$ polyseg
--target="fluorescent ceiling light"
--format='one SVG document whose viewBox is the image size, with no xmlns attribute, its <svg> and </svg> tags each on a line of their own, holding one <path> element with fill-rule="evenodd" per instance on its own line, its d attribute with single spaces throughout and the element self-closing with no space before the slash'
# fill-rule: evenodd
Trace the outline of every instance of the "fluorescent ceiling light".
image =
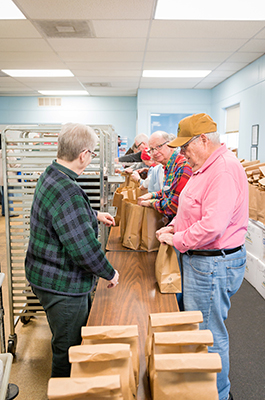
<svg viewBox="0 0 265 400">
<path fill-rule="evenodd" d="M 211 71 L 212 70 L 145 70 L 144 69 L 142 77 L 163 78 L 191 78 L 204 77 L 208 75 Z"/>
<path fill-rule="evenodd" d="M 43 95 L 56 95 L 65 96 L 63 95 L 72 96 L 78 96 L 89 95 L 89 93 L 85 90 L 39 90 L 38 92 Z"/>
<path fill-rule="evenodd" d="M 4 20 L 26 19 L 26 18 L 13 2 L 10 0 L 0 0 L 0 6 L 1 10 L 0 15 L 0 20 Z"/>
<path fill-rule="evenodd" d="M 2 70 L 4 73 L 12 77 L 70 77 L 74 76 L 72 72 L 69 70 L 61 70 L 57 69 L 59 70 Z"/>
<path fill-rule="evenodd" d="M 158 0 L 154 19 L 175 20 L 250 20 L 256 21 L 261 20 L 265 20 L 265 2 L 258 0 L 224 0 L 217 2 L 210 0 L 186 0 L 181 3 L 175 0 Z"/>
</svg>

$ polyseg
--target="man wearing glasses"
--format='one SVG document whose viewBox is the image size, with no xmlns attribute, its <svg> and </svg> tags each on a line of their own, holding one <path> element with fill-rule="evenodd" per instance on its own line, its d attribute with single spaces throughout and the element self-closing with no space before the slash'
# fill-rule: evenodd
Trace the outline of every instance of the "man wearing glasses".
<svg viewBox="0 0 265 400">
<path fill-rule="evenodd" d="M 157 231 L 157 237 L 161 243 L 166 243 L 174 247 L 182 253 L 183 287 L 184 311 L 202 310 L 204 320 L 199 329 L 209 329 L 213 332 L 214 344 L 208 351 L 220 353 L 222 361 L 222 371 L 217 374 L 217 384 L 219 395 L 219 400 L 233 400 L 230 392 L 229 369 L 229 340 L 227 330 L 224 322 L 228 315 L 231 296 L 237 292 L 243 280 L 246 262 L 245 238 L 248 222 L 248 184 L 245 172 L 239 161 L 232 152 L 227 149 L 225 144 L 221 144 L 216 124 L 208 114 L 195 114 L 180 121 L 179 126 L 178 137 L 167 145 L 173 148 L 181 145 L 181 150 L 192 167 L 193 175 L 180 196 L 179 207 L 177 215 L 169 225 Z"/>
<path fill-rule="evenodd" d="M 148 207 L 152 207 L 167 217 L 170 222 L 176 214 L 178 209 L 178 201 L 180 193 L 187 183 L 192 173 L 191 167 L 190 166 L 183 155 L 179 154 L 177 150 L 167 145 L 172 139 L 172 135 L 162 131 L 157 131 L 150 136 L 149 143 L 149 153 L 154 161 L 162 164 L 164 168 L 164 173 L 163 188 L 157 192 L 152 192 L 139 197 L 138 204 Z"/>
<path fill-rule="evenodd" d="M 136 136 L 134 140 L 134 149 L 135 149 L 134 153 L 133 153 L 116 158 L 114 160 L 115 163 L 142 163 L 141 154 L 144 149 L 148 147 L 148 137 L 146 134 L 142 133 Z"/>
<path fill-rule="evenodd" d="M 30 228 L 30 238 L 25 263 L 26 276 L 34 292 L 45 310 L 52 334 L 52 349 L 53 353 L 52 368 L 52 377 L 70 377 L 70 364 L 68 360 L 68 347 L 81 344 L 81 327 L 86 325 L 91 305 L 90 293 L 98 276 L 108 281 L 107 287 L 111 288 L 117 286 L 119 275 L 108 261 L 97 238 L 98 230 L 98 220 L 109 226 L 114 224 L 114 218 L 108 213 L 94 211 L 90 206 L 89 200 L 86 194 L 76 182 L 77 177 L 82 173 L 96 155 L 93 151 L 98 141 L 98 137 L 92 128 L 79 124 L 65 124 L 58 137 L 58 147 L 57 158 L 43 173 L 38 180 L 31 209 Z"/>
</svg>

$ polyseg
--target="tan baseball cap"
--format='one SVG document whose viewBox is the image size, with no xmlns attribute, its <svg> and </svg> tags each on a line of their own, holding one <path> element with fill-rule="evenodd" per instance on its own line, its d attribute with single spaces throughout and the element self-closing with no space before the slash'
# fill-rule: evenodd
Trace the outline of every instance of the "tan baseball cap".
<svg viewBox="0 0 265 400">
<path fill-rule="evenodd" d="M 217 128 L 217 124 L 214 122 L 210 116 L 204 113 L 194 114 L 183 119 L 179 122 L 178 129 L 178 134 L 176 138 L 172 141 L 167 144 L 170 147 L 178 147 L 182 146 L 194 137 L 203 133 L 216 132 Z"/>
</svg>

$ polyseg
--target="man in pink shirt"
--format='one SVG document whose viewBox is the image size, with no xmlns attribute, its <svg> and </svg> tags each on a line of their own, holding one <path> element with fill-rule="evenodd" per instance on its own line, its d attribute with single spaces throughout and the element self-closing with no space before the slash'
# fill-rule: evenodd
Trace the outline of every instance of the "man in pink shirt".
<svg viewBox="0 0 265 400">
<path fill-rule="evenodd" d="M 180 195 L 178 213 L 169 225 L 157 231 L 157 236 L 160 242 L 172 245 L 181 253 L 181 259 L 183 274 L 183 298 L 185 311 L 202 310 L 204 320 L 199 329 L 211 329 L 214 339 L 214 346 L 208 350 L 219 353 L 222 359 L 222 372 L 217 375 L 217 381 L 219 400 L 228 400 L 233 398 L 230 392 L 229 369 L 229 338 L 224 322 L 228 314 L 231 296 L 237 292 L 243 280 L 246 261 L 246 253 L 244 244 L 248 221 L 248 188 L 246 174 L 236 157 L 220 141 L 216 123 L 206 114 L 197 114 L 184 118 L 179 124 L 178 137 L 167 145 L 171 147 L 181 147 L 181 152 L 191 165 L 193 174 Z"/>
</svg>

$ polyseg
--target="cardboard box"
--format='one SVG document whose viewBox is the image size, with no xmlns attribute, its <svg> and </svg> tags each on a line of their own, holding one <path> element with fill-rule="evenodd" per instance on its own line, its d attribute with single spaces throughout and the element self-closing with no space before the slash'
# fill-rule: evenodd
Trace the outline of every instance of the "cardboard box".
<svg viewBox="0 0 265 400">
<path fill-rule="evenodd" d="M 257 282 L 258 261 L 258 260 L 259 259 L 250 253 L 248 251 L 247 254 L 246 267 L 244 277 L 250 284 L 256 288 Z"/>
<path fill-rule="evenodd" d="M 257 290 L 261 295 L 265 300 L 265 263 L 261 262 L 263 261 L 258 260 L 258 264 L 256 280 L 256 288 Z"/>
<path fill-rule="evenodd" d="M 245 241 L 246 249 L 249 253 L 261 260 L 265 262 L 265 231 L 264 226 L 262 223 L 249 219 L 248 227 Z"/>
</svg>

